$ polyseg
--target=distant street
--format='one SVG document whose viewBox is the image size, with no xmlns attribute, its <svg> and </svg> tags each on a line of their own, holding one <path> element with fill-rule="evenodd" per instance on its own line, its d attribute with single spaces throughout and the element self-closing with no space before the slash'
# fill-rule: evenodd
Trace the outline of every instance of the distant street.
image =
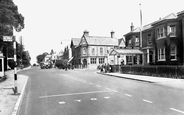
<svg viewBox="0 0 184 115">
<path fill-rule="evenodd" d="M 29 76 L 29 80 L 26 89 L 25 94 L 22 105 L 20 109 L 19 115 L 184 115 L 184 91 L 171 88 L 151 83 L 144 82 L 126 79 L 103 75 L 97 74 L 96 71 L 98 70 L 82 70 L 78 69 L 70 70 L 66 71 L 57 69 L 41 69 L 38 67 L 33 67 L 32 69 L 19 73 Z"/>
</svg>

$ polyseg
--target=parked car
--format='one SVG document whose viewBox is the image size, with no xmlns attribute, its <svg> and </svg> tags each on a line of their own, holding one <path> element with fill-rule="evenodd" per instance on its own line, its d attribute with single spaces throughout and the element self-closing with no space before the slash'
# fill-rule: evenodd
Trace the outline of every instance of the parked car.
<svg viewBox="0 0 184 115">
<path fill-rule="evenodd" d="M 48 69 L 52 68 L 52 64 L 49 62 L 44 62 L 40 63 L 40 68 L 43 69 Z"/>
</svg>

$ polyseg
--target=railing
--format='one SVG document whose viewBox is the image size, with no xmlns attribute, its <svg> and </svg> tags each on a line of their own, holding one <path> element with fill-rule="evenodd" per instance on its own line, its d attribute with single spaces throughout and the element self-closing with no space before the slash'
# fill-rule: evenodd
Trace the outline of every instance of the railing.
<svg viewBox="0 0 184 115">
<path fill-rule="evenodd" d="M 150 65 L 152 66 L 148 65 L 124 65 L 120 67 L 119 65 L 112 65 L 112 69 L 111 72 L 119 72 L 119 68 L 120 70 L 120 72 L 123 73 L 141 75 L 153 76 L 158 77 L 177 78 L 180 79 L 184 79 L 184 66 L 162 66 Z"/>
</svg>

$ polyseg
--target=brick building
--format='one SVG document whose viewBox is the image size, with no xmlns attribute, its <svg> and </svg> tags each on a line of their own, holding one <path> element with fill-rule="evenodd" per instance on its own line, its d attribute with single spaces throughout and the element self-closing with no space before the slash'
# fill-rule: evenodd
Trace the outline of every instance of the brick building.
<svg viewBox="0 0 184 115">
<path fill-rule="evenodd" d="M 184 60 L 183 55 L 184 55 L 183 50 L 184 52 L 184 44 L 183 46 L 184 38 L 184 11 L 177 13 L 172 13 L 163 18 L 149 24 L 142 27 L 142 41 L 140 38 L 140 29 L 139 27 L 134 29 L 133 24 L 131 26 L 131 30 L 129 33 L 125 34 L 126 46 L 128 48 L 135 49 L 139 49 L 143 51 L 144 53 L 142 56 L 142 64 L 147 64 L 166 65 L 179 65 L 183 64 Z M 135 60 L 138 58 L 135 56 L 131 58 Z"/>
</svg>

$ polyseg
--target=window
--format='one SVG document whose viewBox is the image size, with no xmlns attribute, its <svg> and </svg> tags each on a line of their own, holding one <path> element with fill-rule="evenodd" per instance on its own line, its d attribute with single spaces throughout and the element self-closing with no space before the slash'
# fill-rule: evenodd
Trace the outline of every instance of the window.
<svg viewBox="0 0 184 115">
<path fill-rule="evenodd" d="M 95 48 L 92 48 L 92 55 L 95 55 Z"/>
<path fill-rule="evenodd" d="M 103 64 L 105 62 L 105 58 L 99 58 L 99 64 Z"/>
<path fill-rule="evenodd" d="M 158 60 L 161 61 L 165 61 L 165 48 L 162 48 L 158 49 Z"/>
<path fill-rule="evenodd" d="M 92 64 L 96 64 L 96 58 L 92 58 L 90 59 L 91 63 Z"/>
<path fill-rule="evenodd" d="M 135 41 L 135 46 L 139 46 L 139 38 L 140 37 L 136 36 Z"/>
<path fill-rule="evenodd" d="M 128 42 L 128 45 L 131 46 L 132 45 L 132 41 L 131 38 Z"/>
<path fill-rule="evenodd" d="M 101 46 L 100 51 L 100 55 L 103 55 L 103 48 Z"/>
<path fill-rule="evenodd" d="M 83 55 L 86 55 L 87 54 L 87 50 L 85 46 L 83 49 Z"/>
<path fill-rule="evenodd" d="M 171 38 L 172 37 L 176 37 L 176 26 L 174 25 L 170 25 L 169 27 L 169 31 L 168 32 Z"/>
<path fill-rule="evenodd" d="M 171 59 L 172 60 L 176 60 L 177 59 L 177 55 L 176 57 L 177 53 L 176 46 L 171 45 L 171 50 L 170 48 L 171 53 L 170 51 Z"/>
<path fill-rule="evenodd" d="M 152 44 L 152 38 L 151 34 L 148 34 L 147 37 L 147 43 L 148 45 Z"/>
<path fill-rule="evenodd" d="M 165 36 L 165 32 L 166 28 L 164 27 L 160 27 L 162 28 L 158 28 L 157 31 L 157 38 L 159 39 L 160 38 L 164 38 Z"/>
<path fill-rule="evenodd" d="M 133 64 L 133 60 L 132 56 L 127 56 L 127 63 L 128 65 L 132 65 Z"/>
</svg>

